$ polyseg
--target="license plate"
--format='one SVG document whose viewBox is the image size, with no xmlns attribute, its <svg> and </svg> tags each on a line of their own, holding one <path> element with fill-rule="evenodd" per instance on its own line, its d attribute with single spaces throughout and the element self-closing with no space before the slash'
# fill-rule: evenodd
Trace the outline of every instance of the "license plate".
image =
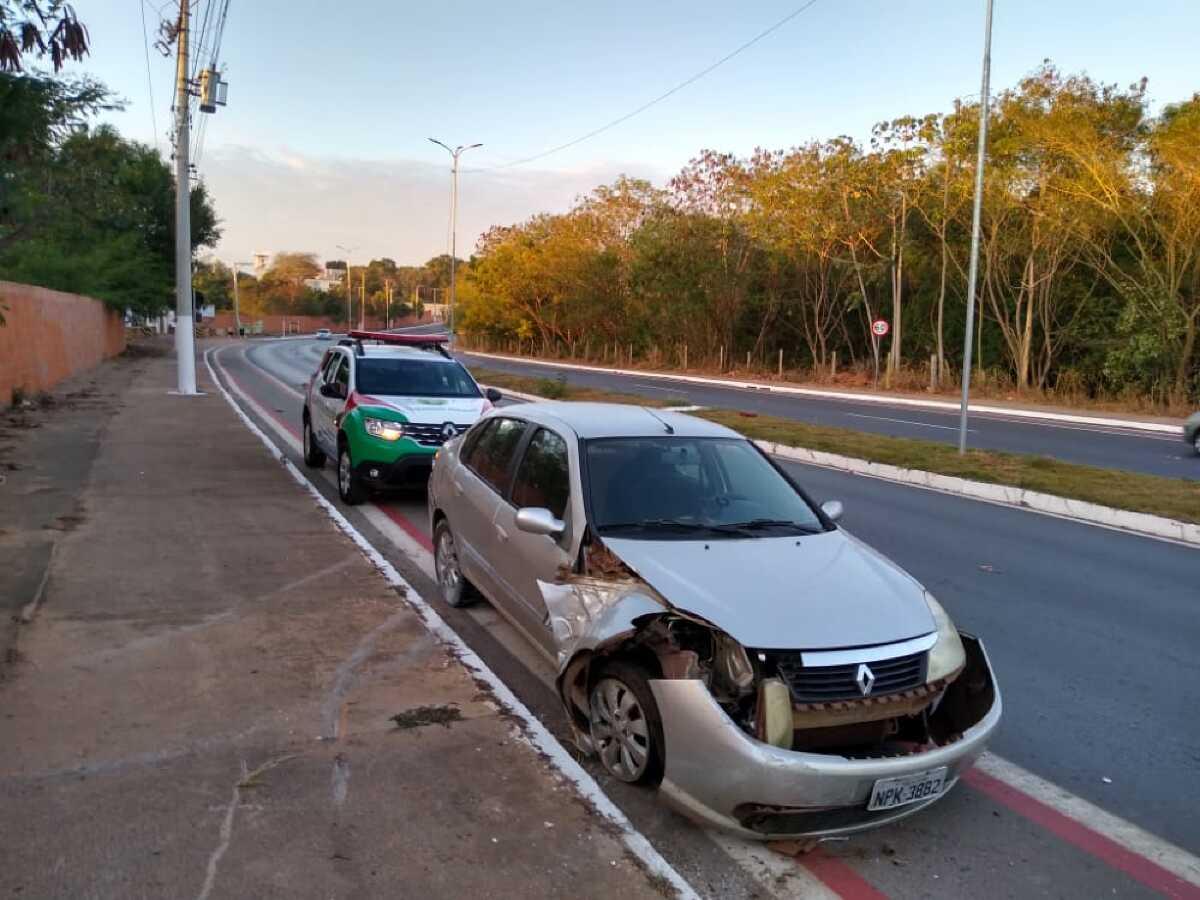
<svg viewBox="0 0 1200 900">
<path fill-rule="evenodd" d="M 867 810 L 885 810 L 903 806 L 938 796 L 943 790 L 947 773 L 947 766 L 911 775 L 889 779 L 882 779 L 875 782 Z"/>
</svg>

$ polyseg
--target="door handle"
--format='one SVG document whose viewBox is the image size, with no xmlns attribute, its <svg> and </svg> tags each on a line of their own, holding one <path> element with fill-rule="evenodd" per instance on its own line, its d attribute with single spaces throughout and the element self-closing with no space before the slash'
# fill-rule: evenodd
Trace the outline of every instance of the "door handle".
<svg viewBox="0 0 1200 900">
<path fill-rule="evenodd" d="M 497 524 L 495 527 L 498 537 L 500 541 L 507 541 L 509 536 L 507 532 L 504 528 Z"/>
<path fill-rule="evenodd" d="M 460 496 L 464 493 L 464 489 L 460 481 L 453 479 L 452 481 L 452 485 L 456 495 Z"/>
</svg>

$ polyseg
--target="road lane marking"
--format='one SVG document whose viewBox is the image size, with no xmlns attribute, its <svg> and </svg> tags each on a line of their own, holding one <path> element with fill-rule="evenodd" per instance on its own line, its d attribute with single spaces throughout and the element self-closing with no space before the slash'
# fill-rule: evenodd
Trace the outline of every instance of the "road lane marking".
<svg viewBox="0 0 1200 900">
<path fill-rule="evenodd" d="M 846 416 L 911 425 L 930 428 L 954 431 L 958 431 L 957 426 L 949 426 L 932 424 L 911 420 L 854 413 L 845 413 Z M 968 433 L 976 433 L 974 429 L 968 429 Z"/>
<path fill-rule="evenodd" d="M 497 701 L 522 722 L 519 732 L 526 741 L 543 755 L 591 804 L 596 811 L 616 826 L 625 845 L 645 866 L 649 872 L 667 881 L 683 900 L 698 900 L 698 895 L 689 883 L 669 864 L 604 792 L 591 776 L 557 740 L 541 722 L 458 634 L 441 617 L 400 574 L 395 568 L 311 482 L 252 420 L 220 381 L 212 365 L 211 350 L 205 353 L 204 359 L 212 380 L 234 412 L 343 533 L 355 543 L 386 581 L 399 591 L 430 633 L 452 649 L 459 662 L 478 679 L 486 683 Z"/>
<path fill-rule="evenodd" d="M 964 782 L 1083 850 L 1167 896 L 1200 898 L 1200 859 L 1187 851 L 991 753 L 985 753 L 963 777 Z"/>
<path fill-rule="evenodd" d="M 472 351 L 460 351 L 463 355 L 507 361 L 511 363 L 609 374 L 625 377 L 653 379 L 774 393 L 816 397 L 856 402 L 938 409 L 953 410 L 959 407 L 958 403 L 911 398 L 851 393 L 785 385 L 747 382 L 707 377 L 560 363 Z M 986 405 L 971 405 L 969 412 L 993 415 L 998 418 L 1023 418 L 1039 423 L 1049 421 L 1122 428 L 1139 431 L 1180 434 L 1180 425 L 1156 423 L 1030 410 L 1014 410 Z"/>
<path fill-rule="evenodd" d="M 1200 893 L 1178 893 L 1200 885 L 1200 860 L 1186 851 L 993 754 L 987 752 L 963 778 L 964 782 L 1013 810 L 1026 819 L 1157 890 L 1174 887 L 1174 896 L 1200 897 Z M 837 891 L 836 883 L 846 889 L 847 872 L 859 878 L 852 868 L 832 857 L 826 856 L 807 870 L 831 890 Z M 764 870 L 758 853 L 734 849 L 740 839 L 728 836 L 725 842 L 716 842 L 741 868 L 753 875 Z M 405 553 L 425 571 L 426 565 L 432 571 L 432 557 L 428 550 L 418 546 Z M 393 523 L 390 528 L 379 529 L 388 537 L 403 533 L 413 542 L 408 529 Z M 249 397 L 248 402 L 269 422 L 276 417 Z M 300 446 L 298 439 L 288 435 L 298 453 Z M 550 683 L 542 672 L 534 671 L 539 680 Z M 762 853 L 778 855 L 760 845 Z M 847 870 L 839 873 L 833 862 Z M 796 861 L 807 867 L 808 858 Z M 869 895 L 846 893 L 847 897 Z M 238 384 L 225 372 L 233 385 Z"/>
</svg>

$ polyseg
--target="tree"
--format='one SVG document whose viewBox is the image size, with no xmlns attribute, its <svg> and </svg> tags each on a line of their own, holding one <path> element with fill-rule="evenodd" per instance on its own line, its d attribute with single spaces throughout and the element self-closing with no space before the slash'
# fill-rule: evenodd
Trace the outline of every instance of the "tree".
<svg viewBox="0 0 1200 900">
<path fill-rule="evenodd" d="M 0 72 L 21 70 L 22 55 L 32 54 L 40 58 L 50 55 L 55 72 L 60 71 L 67 57 L 79 62 L 89 51 L 87 29 L 76 16 L 72 6 L 62 0 L 0 0 Z"/>
<path fill-rule="evenodd" d="M 306 289 L 305 281 L 316 277 L 321 270 L 314 253 L 305 252 L 280 252 L 274 258 L 270 266 L 263 274 L 261 281 L 263 290 L 269 295 L 275 295 L 277 304 L 284 312 L 299 313 L 298 304 Z"/>
</svg>

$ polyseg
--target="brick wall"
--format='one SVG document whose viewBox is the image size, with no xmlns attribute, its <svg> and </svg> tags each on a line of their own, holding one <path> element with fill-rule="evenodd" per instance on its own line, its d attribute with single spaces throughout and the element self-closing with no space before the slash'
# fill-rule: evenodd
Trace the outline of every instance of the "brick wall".
<svg viewBox="0 0 1200 900">
<path fill-rule="evenodd" d="M 68 377 L 94 367 L 104 360 L 123 352 L 126 342 L 122 317 L 99 301 L 88 297 L 0 280 L 0 311 L 7 323 L 0 327 L 0 405 L 11 405 L 14 389 L 32 393 L 49 390 Z"/>
</svg>

